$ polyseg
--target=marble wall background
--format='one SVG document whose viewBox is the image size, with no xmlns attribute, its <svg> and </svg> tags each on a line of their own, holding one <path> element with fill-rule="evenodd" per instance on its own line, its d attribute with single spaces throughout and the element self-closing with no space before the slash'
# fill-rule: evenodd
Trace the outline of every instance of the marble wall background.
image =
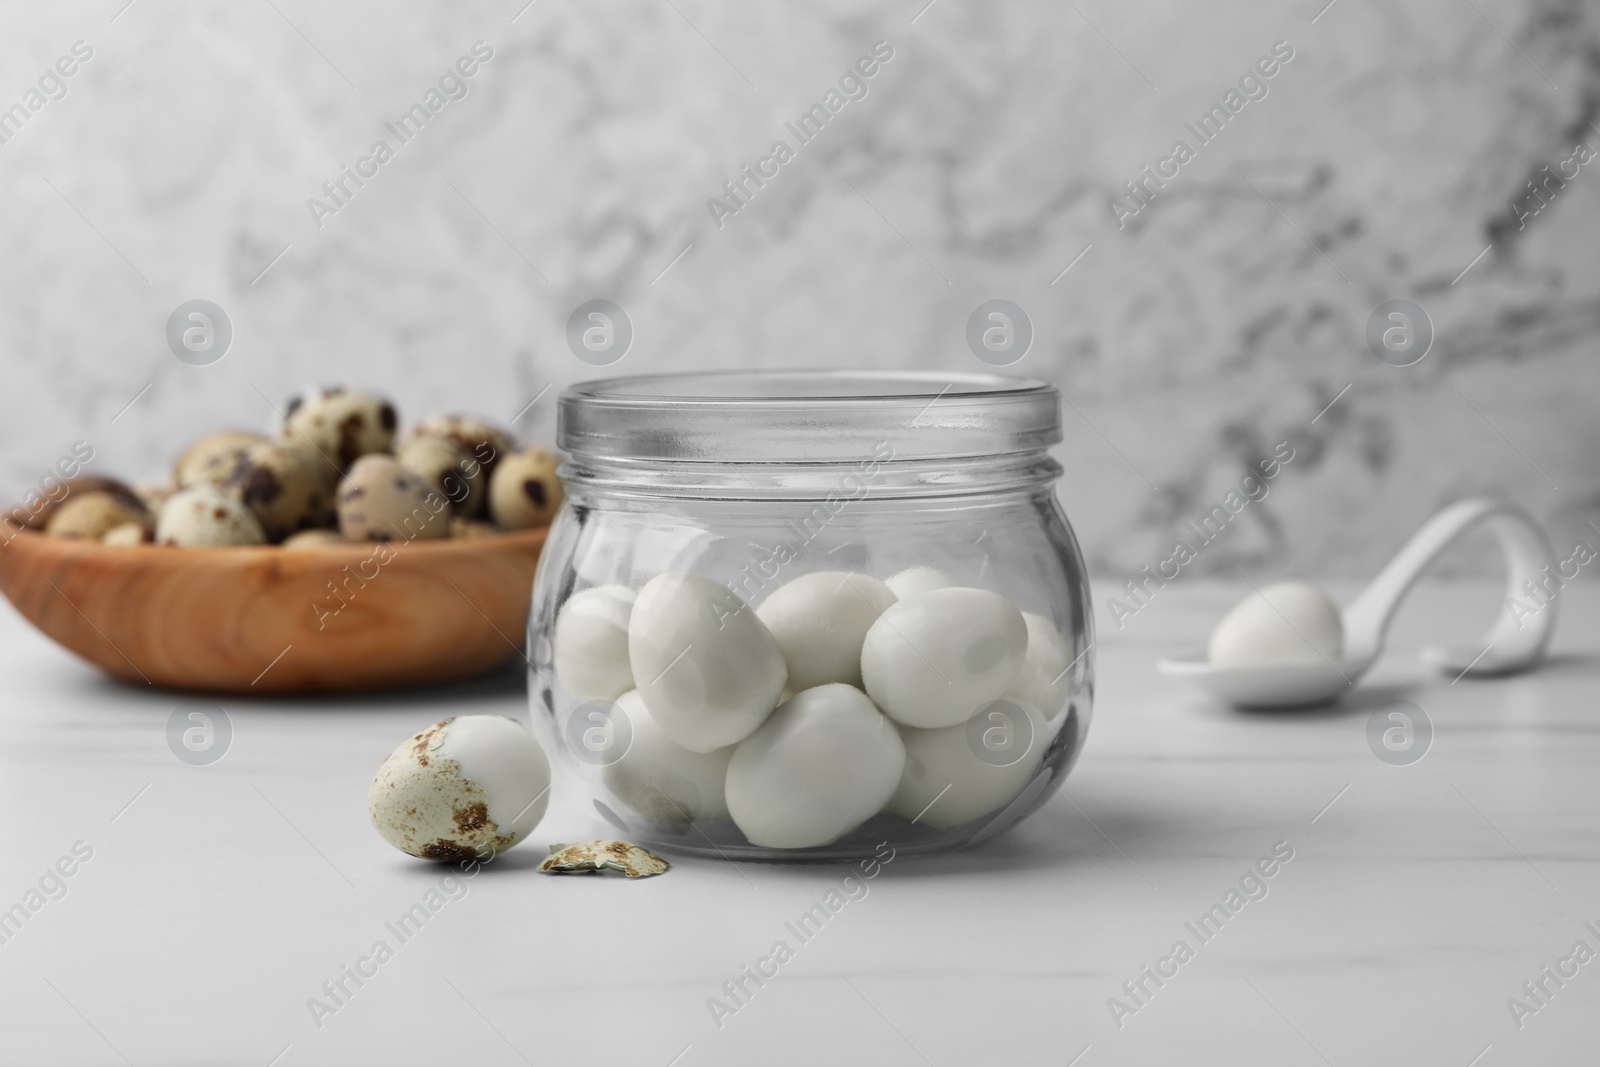
<svg viewBox="0 0 1600 1067">
<path fill-rule="evenodd" d="M 1037 329 L 1033 350 L 1011 370 L 1054 380 L 1069 399 L 1061 494 L 1095 569 L 1114 576 L 1164 556 L 1182 522 L 1217 503 L 1247 465 L 1289 439 L 1297 457 L 1195 572 L 1365 574 L 1437 506 L 1466 493 L 1503 492 L 1540 514 L 1564 542 L 1600 510 L 1600 162 L 1586 167 L 1520 230 L 1510 208 L 1538 169 L 1600 142 L 1600 8 L 1583 0 L 1295 0 L 841 3 L 718 4 L 700 0 L 438 4 L 99 0 L 93 3 L 0 5 L 0 109 L 17 101 L 79 39 L 94 55 L 0 150 L 0 487 L 13 497 L 81 437 L 95 444 L 98 469 L 149 479 L 200 428 L 262 424 L 304 382 L 367 384 L 390 392 L 406 414 L 465 408 L 508 419 L 553 382 L 517 425 L 528 437 L 550 437 L 559 387 L 593 374 L 565 348 L 563 322 L 578 302 L 606 296 L 627 308 L 638 337 L 616 373 L 703 367 L 856 365 L 982 370 L 964 343 L 964 322 L 979 301 L 1000 296 L 1024 306 Z M 881 39 L 895 54 L 855 100 L 742 211 L 717 227 L 705 203 Z M 1294 60 L 1122 231 L 1106 205 L 1279 40 Z M 494 50 L 469 87 L 319 229 L 305 205 L 479 39 Z M 1423 305 L 1438 331 L 1428 358 L 1406 369 L 1379 363 L 1363 341 L 1371 310 L 1395 297 Z M 188 367 L 167 351 L 163 325 L 177 304 L 200 296 L 227 310 L 236 338 L 220 363 Z"/>
</svg>

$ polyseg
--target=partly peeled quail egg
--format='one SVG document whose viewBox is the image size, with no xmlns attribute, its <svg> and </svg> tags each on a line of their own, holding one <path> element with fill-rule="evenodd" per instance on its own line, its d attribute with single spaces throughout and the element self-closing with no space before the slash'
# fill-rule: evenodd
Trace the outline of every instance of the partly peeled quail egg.
<svg viewBox="0 0 1600 1067">
<path fill-rule="evenodd" d="M 444 862 L 489 858 L 513 846 L 536 827 L 547 807 L 551 773 L 545 753 L 531 733 L 517 721 L 499 716 L 466 716 L 442 720 L 405 741 L 381 765 L 369 788 L 369 810 L 374 826 L 385 841 L 412 856 Z"/>
<path fill-rule="evenodd" d="M 883 711 L 899 723 L 925 728 L 945 727 L 964 722 L 1002 694 L 1015 677 L 1025 657 L 1029 633 L 1020 611 L 1004 598 L 986 590 L 956 587 L 939 589 L 909 597 L 889 607 L 867 633 L 862 652 L 862 674 L 866 691 Z"/>
<path fill-rule="evenodd" d="M 1068 671 L 1074 660 L 1071 650 L 1049 619 L 1037 614 L 1024 612 L 1023 616 L 1028 632 L 1028 644 L 1023 664 L 1003 694 L 1023 701 L 1042 711 L 1047 719 L 1053 719 L 1065 703 L 1071 682 Z"/>
<path fill-rule="evenodd" d="M 728 817 L 728 809 L 724 794 L 727 769 L 735 748 L 730 746 L 702 754 L 680 746 L 664 733 L 635 691 L 629 691 L 615 701 L 615 710 L 626 723 L 630 739 L 624 755 L 604 766 L 602 774 L 605 783 L 622 803 L 645 819 L 666 825 L 703 824 Z"/>
<path fill-rule="evenodd" d="M 800 692 L 776 710 L 761 728 L 738 745 L 728 766 L 726 796 L 731 817 L 752 844 L 775 848 L 800 848 L 824 845 L 855 829 L 880 810 L 896 790 L 905 766 L 905 748 L 895 728 L 859 690 L 843 684 L 829 684 Z"/>
<path fill-rule="evenodd" d="M 574 594 L 563 605 L 557 617 L 553 635 L 553 659 L 557 676 L 568 691 L 581 700 L 599 699 L 610 700 L 635 687 L 629 656 L 629 624 L 635 601 L 635 592 L 627 587 L 614 585 L 590 588 Z"/>
<path fill-rule="evenodd" d="M 755 731 L 776 707 L 787 676 L 784 657 L 771 633 L 747 604 L 719 582 L 687 572 L 667 572 L 652 579 L 638 592 L 629 621 L 629 656 L 637 691 L 664 732 L 682 746 L 703 754 L 740 741 Z"/>
<path fill-rule="evenodd" d="M 887 809 L 923 826 L 938 829 L 955 827 L 1001 809 L 1016 796 L 1037 768 L 1048 742 L 1048 724 L 1042 712 L 1026 701 L 1002 697 L 968 722 L 936 729 L 899 728 L 906 750 L 906 765 L 900 782 Z"/>
<path fill-rule="evenodd" d="M 1234 607 L 1216 626 L 1209 641 L 1208 658 L 1212 666 L 1230 668 L 1336 663 L 1342 658 L 1344 639 L 1342 617 L 1338 605 L 1323 591 L 1306 583 L 1286 582 L 1266 586 Z"/>
<path fill-rule="evenodd" d="M 867 631 L 897 598 L 883 583 L 867 575 L 832 571 L 804 575 L 775 590 L 756 612 L 777 641 L 787 664 L 789 689 L 798 691 L 833 682 L 861 686 L 861 651 Z"/>
</svg>

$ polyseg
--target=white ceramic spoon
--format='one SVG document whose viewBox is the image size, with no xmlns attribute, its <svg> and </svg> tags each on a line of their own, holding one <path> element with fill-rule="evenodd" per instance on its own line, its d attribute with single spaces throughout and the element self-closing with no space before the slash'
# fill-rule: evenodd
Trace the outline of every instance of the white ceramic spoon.
<svg viewBox="0 0 1600 1067">
<path fill-rule="evenodd" d="M 1495 532 L 1508 567 L 1508 597 L 1526 597 L 1524 582 L 1539 583 L 1544 569 L 1555 561 L 1546 536 L 1525 512 L 1505 502 L 1489 499 L 1468 499 L 1447 507 L 1425 524 L 1342 613 L 1345 653 L 1339 662 L 1248 668 L 1215 668 L 1207 660 L 1204 650 L 1160 661 L 1157 668 L 1165 675 L 1186 678 L 1221 701 L 1242 707 L 1285 708 L 1330 702 L 1350 691 L 1381 654 L 1389 623 L 1404 597 L 1428 566 L 1469 529 L 1484 522 Z M 1427 649 L 1423 660 L 1450 674 L 1480 676 L 1510 673 L 1532 666 L 1543 657 L 1554 631 L 1558 606 L 1553 600 L 1532 616 L 1518 620 L 1502 609 L 1479 645 Z"/>
</svg>

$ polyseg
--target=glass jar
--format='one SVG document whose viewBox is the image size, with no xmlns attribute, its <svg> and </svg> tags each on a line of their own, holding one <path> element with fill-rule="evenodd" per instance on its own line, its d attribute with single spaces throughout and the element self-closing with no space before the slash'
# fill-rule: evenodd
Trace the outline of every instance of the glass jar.
<svg viewBox="0 0 1600 1067">
<path fill-rule="evenodd" d="M 1060 440 L 1059 396 L 1049 383 L 992 376 L 846 372 L 754 372 L 619 378 L 576 384 L 561 396 L 558 434 L 566 496 L 539 561 L 529 624 L 533 724 L 555 767 L 554 809 L 591 808 L 624 838 L 653 848 L 731 858 L 831 860 L 867 857 L 884 840 L 908 853 L 945 851 L 990 838 L 1041 806 L 1078 757 L 1089 725 L 1093 685 L 1092 620 L 1085 565 L 1053 487 L 1062 470 L 1046 450 Z"/>
</svg>

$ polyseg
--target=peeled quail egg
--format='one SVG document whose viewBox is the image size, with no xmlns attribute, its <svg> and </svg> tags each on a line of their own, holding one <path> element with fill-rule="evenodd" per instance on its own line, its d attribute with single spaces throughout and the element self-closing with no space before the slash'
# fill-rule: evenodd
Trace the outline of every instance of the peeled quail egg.
<svg viewBox="0 0 1600 1067">
<path fill-rule="evenodd" d="M 1023 700 L 1000 698 L 967 722 L 937 729 L 899 728 L 906 751 L 905 771 L 886 809 L 920 825 L 940 829 L 961 825 L 1002 808 L 1014 798 L 1036 770 L 1048 742 L 1048 723 L 1038 708 Z"/>
<path fill-rule="evenodd" d="M 1028 644 L 1022 666 L 1003 694 L 1025 702 L 1042 711 L 1047 719 L 1053 719 L 1065 703 L 1070 686 L 1068 668 L 1073 662 L 1073 653 L 1049 619 L 1037 614 L 1024 612 L 1023 616 L 1028 632 Z"/>
<path fill-rule="evenodd" d="M 278 434 L 281 440 L 310 447 L 322 461 L 319 467 L 325 484 L 332 486 L 355 460 L 370 453 L 387 452 L 392 443 L 398 416 L 391 402 L 375 395 L 336 387 L 309 391 L 290 400 L 285 423 Z"/>
<path fill-rule="evenodd" d="M 887 579 L 884 583 L 897 598 L 904 599 L 924 592 L 956 586 L 955 580 L 943 572 L 931 567 L 923 566 L 915 566 L 901 571 Z"/>
<path fill-rule="evenodd" d="M 704 753 L 690 751 L 670 739 L 658 725 L 637 693 L 631 690 L 615 700 L 615 707 L 627 722 L 631 738 L 624 756 L 604 766 L 601 777 L 618 799 L 643 818 L 662 824 L 708 823 L 729 816 L 724 794 L 727 769 L 735 748 L 731 746 Z"/>
<path fill-rule="evenodd" d="M 573 594 L 563 605 L 557 617 L 552 640 L 554 666 L 558 677 L 567 690 L 582 700 L 597 699 L 610 700 L 635 687 L 629 656 L 629 623 L 635 600 L 635 592 L 627 587 L 611 585 L 592 588 Z"/>
<path fill-rule="evenodd" d="M 350 541 L 382 541 L 448 538 L 450 534 L 449 504 L 429 487 L 420 476 L 401 467 L 390 455 L 366 455 L 356 461 L 339 485 L 336 498 L 340 533 Z"/>
<path fill-rule="evenodd" d="M 548 805 L 550 771 L 547 757 L 535 737 L 517 721 L 499 716 L 464 716 L 442 720 L 405 741 L 382 763 L 369 788 L 369 811 L 373 824 L 385 841 L 410 855 L 443 862 L 489 858 L 515 845 L 538 824 Z"/>
<path fill-rule="evenodd" d="M 136 498 L 109 491 L 90 491 L 70 495 L 54 511 L 45 528 L 49 535 L 57 537 L 98 539 L 114 528 L 130 523 L 145 527 L 150 523 L 149 514 Z"/>
<path fill-rule="evenodd" d="M 831 684 L 801 691 L 774 712 L 765 724 L 737 747 L 728 766 L 726 796 L 731 817 L 752 844 L 776 848 L 800 848 L 827 844 L 856 828 L 880 810 L 897 788 L 905 765 L 906 750 L 896 729 L 861 691 L 843 684 Z"/>
<path fill-rule="evenodd" d="M 790 688 L 797 691 L 833 682 L 861 686 L 861 650 L 867 631 L 897 598 L 883 583 L 867 575 L 831 571 L 804 575 L 776 589 L 756 612 L 777 641 L 787 664 Z"/>
<path fill-rule="evenodd" d="M 1342 618 L 1338 605 L 1323 591 L 1306 583 L 1286 582 L 1267 586 L 1239 603 L 1218 623 L 1211 636 L 1207 655 L 1212 666 L 1229 668 L 1336 662 L 1342 658 L 1344 644 Z"/>
<path fill-rule="evenodd" d="M 929 728 L 950 726 L 970 719 L 978 710 L 1001 695 L 1014 678 L 1025 657 L 1029 633 L 1020 611 L 999 595 L 984 590 L 954 587 L 914 595 L 889 607 L 867 633 L 862 652 L 862 675 L 868 695 L 893 719 L 907 725 Z"/>
<path fill-rule="evenodd" d="M 189 546 L 216 546 L 262 544 L 266 541 L 265 533 L 255 515 L 237 499 L 212 486 L 198 485 L 176 492 L 162 505 L 154 539 L 159 544 Z"/>
<path fill-rule="evenodd" d="M 783 655 L 770 632 L 746 603 L 722 585 L 710 579 L 685 572 L 667 572 L 651 580 L 638 592 L 629 621 L 629 657 L 637 690 L 660 726 L 674 741 L 702 754 L 745 739 L 771 714 L 785 685 L 786 669 Z"/>
<path fill-rule="evenodd" d="M 560 458 L 545 449 L 534 448 L 501 457 L 490 476 L 489 489 L 489 509 L 494 522 L 505 530 L 522 529 L 548 524 L 559 509 L 564 497 L 563 486 L 557 474 Z"/>
</svg>

